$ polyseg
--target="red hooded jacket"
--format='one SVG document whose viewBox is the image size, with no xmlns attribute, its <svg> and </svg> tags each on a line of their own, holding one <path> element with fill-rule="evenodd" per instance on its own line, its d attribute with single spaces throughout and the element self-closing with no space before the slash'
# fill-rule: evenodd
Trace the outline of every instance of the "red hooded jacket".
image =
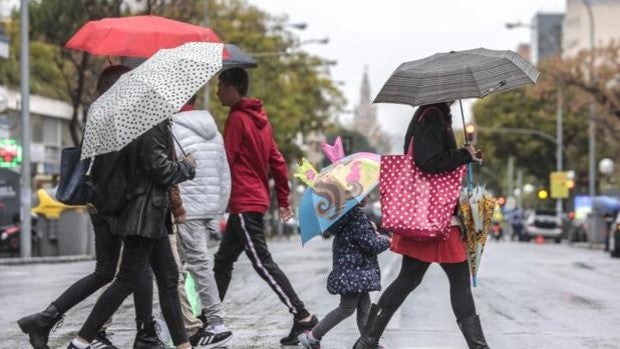
<svg viewBox="0 0 620 349">
<path fill-rule="evenodd" d="M 231 108 L 224 130 L 224 141 L 231 173 L 231 195 L 229 205 L 229 213 L 234 214 L 249 212 L 265 213 L 269 208 L 270 204 L 268 183 L 270 172 L 275 181 L 278 202 L 280 207 L 288 207 L 289 190 L 287 165 L 274 140 L 271 126 L 261 100 L 256 99 L 244 98 Z"/>
</svg>

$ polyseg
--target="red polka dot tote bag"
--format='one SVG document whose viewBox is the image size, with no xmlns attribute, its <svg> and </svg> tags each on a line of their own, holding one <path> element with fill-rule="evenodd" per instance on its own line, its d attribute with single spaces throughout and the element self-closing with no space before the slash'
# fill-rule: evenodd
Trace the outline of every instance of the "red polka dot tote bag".
<svg viewBox="0 0 620 349">
<path fill-rule="evenodd" d="M 466 170 L 465 164 L 453 172 L 435 173 L 424 173 L 416 165 L 413 160 L 413 142 L 412 140 L 407 154 L 382 156 L 380 163 L 380 188 L 382 219 L 382 227 L 389 231 L 416 240 L 435 240 L 448 238 L 448 230 Z"/>
</svg>

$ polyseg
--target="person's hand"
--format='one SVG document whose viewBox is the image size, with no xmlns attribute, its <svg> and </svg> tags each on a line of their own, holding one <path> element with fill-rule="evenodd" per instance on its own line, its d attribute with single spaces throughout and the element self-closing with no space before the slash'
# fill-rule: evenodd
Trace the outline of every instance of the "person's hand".
<svg viewBox="0 0 620 349">
<path fill-rule="evenodd" d="M 177 217 L 175 217 L 175 221 L 177 224 L 181 224 L 186 222 L 186 213 L 183 213 L 183 214 Z"/>
<path fill-rule="evenodd" d="M 370 223 L 374 231 L 378 233 L 378 229 L 377 226 L 374 221 L 370 221 Z"/>
<path fill-rule="evenodd" d="M 474 146 L 470 144 L 466 144 L 468 145 L 465 145 L 465 149 L 469 152 L 474 162 L 482 163 L 482 151 L 480 150 L 476 150 Z"/>
<path fill-rule="evenodd" d="M 196 161 L 193 155 L 191 153 L 184 158 L 184 160 L 194 168 L 196 168 Z"/>
<path fill-rule="evenodd" d="M 289 220 L 294 217 L 292 210 L 289 205 L 289 207 L 280 207 L 279 210 L 279 215 L 280 219 L 284 222 L 286 222 Z"/>
</svg>

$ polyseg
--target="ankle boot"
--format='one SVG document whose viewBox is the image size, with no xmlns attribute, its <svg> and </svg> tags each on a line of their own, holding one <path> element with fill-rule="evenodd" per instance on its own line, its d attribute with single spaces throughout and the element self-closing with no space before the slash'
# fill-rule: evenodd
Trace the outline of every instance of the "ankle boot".
<svg viewBox="0 0 620 349">
<path fill-rule="evenodd" d="M 393 311 L 389 311 L 374 304 L 372 304 L 366 323 L 364 327 L 362 336 L 357 340 L 352 349 L 379 349 L 379 340 L 393 314 Z"/>
<path fill-rule="evenodd" d="M 133 349 L 165 349 L 166 347 L 165 343 L 162 342 L 158 335 L 158 332 L 156 327 L 156 323 L 153 318 L 151 321 L 145 322 L 140 321 L 136 319 L 137 328 L 137 332 L 136 337 L 134 343 Z"/>
<path fill-rule="evenodd" d="M 490 349 L 485 339 L 481 326 L 480 320 L 478 315 L 474 315 L 469 317 L 462 319 L 457 322 L 461 330 L 470 349 Z"/>
<path fill-rule="evenodd" d="M 18 320 L 18 324 L 22 331 L 29 336 L 30 344 L 36 349 L 46 349 L 48 348 L 47 344 L 50 332 L 54 331 L 56 323 L 62 324 L 62 316 L 54 304 L 52 302 L 44 311 L 24 317 Z"/>
</svg>

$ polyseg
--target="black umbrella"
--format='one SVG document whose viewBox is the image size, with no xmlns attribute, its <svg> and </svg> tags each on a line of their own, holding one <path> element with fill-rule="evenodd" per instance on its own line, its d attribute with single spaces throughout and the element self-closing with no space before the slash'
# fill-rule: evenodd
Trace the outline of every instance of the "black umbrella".
<svg viewBox="0 0 620 349">
<path fill-rule="evenodd" d="M 256 68 L 258 65 L 256 61 L 248 54 L 237 46 L 233 44 L 226 44 L 225 47 L 229 55 L 229 58 L 223 60 L 223 65 L 224 69 L 236 67 L 243 68 Z"/>
</svg>

